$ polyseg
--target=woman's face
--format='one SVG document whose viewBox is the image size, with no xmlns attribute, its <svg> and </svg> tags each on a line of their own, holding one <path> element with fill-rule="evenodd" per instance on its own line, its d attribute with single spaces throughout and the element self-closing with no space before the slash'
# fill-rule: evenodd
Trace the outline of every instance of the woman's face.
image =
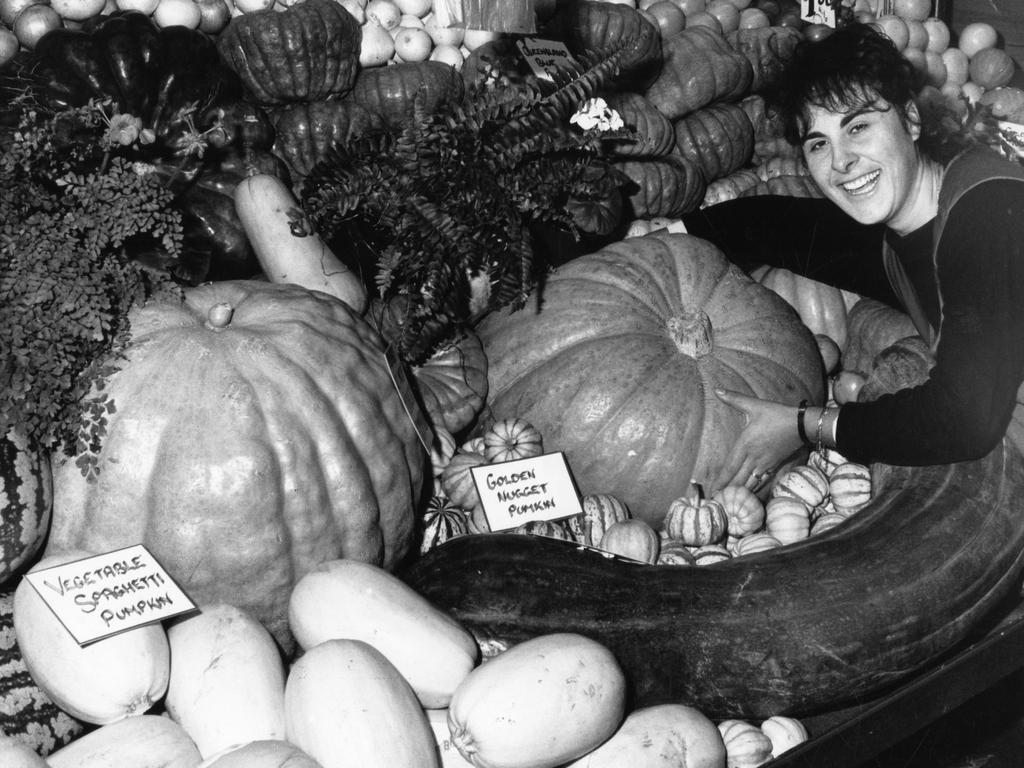
<svg viewBox="0 0 1024 768">
<path fill-rule="evenodd" d="M 818 106 L 811 107 L 802 149 L 811 174 L 824 194 L 855 220 L 864 224 L 885 223 L 899 232 L 912 217 L 920 181 L 920 162 L 915 143 L 919 133 L 916 111 L 911 107 L 908 123 L 904 123 L 898 110 L 882 99 L 836 113 Z"/>
</svg>

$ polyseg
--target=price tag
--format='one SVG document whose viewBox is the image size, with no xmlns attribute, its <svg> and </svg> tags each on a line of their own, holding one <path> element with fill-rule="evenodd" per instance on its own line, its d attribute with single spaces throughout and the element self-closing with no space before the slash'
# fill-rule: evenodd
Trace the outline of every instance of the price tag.
<svg viewBox="0 0 1024 768">
<path fill-rule="evenodd" d="M 143 545 L 140 544 L 28 573 L 25 577 L 75 640 L 82 646 L 131 629 L 195 610 L 196 606 Z"/>
<path fill-rule="evenodd" d="M 516 40 L 517 48 L 532 72 L 539 79 L 558 86 L 582 74 L 582 69 L 563 42 L 524 37 Z"/>
<path fill-rule="evenodd" d="M 529 458 L 474 467 L 470 469 L 491 531 L 511 529 L 527 522 L 561 519 L 582 513 L 582 508 L 564 456 L 560 451 Z"/>
<path fill-rule="evenodd" d="M 801 14 L 801 19 L 813 24 L 823 24 L 833 28 L 837 27 L 837 8 L 838 0 L 800 0 Z"/>
</svg>

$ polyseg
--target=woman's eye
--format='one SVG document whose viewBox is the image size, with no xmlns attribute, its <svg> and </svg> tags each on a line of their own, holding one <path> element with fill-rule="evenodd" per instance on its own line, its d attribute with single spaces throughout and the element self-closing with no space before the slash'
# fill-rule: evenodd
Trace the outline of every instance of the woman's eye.
<svg viewBox="0 0 1024 768">
<path fill-rule="evenodd" d="M 858 133 L 867 128 L 868 126 L 867 122 L 858 122 L 851 125 L 850 130 L 851 133 Z"/>
<path fill-rule="evenodd" d="M 826 142 L 819 140 L 815 140 L 805 145 L 805 151 L 809 153 L 815 153 L 821 150 L 824 146 Z"/>
</svg>

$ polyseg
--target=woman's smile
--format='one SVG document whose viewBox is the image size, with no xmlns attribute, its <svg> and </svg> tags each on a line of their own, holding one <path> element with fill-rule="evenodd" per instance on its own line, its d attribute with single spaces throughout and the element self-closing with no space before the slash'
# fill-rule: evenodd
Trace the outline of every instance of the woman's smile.
<svg viewBox="0 0 1024 768">
<path fill-rule="evenodd" d="M 875 171 L 861 175 L 848 182 L 844 182 L 839 185 L 851 196 L 863 196 L 871 194 L 878 186 L 878 181 L 882 171 Z"/>
</svg>

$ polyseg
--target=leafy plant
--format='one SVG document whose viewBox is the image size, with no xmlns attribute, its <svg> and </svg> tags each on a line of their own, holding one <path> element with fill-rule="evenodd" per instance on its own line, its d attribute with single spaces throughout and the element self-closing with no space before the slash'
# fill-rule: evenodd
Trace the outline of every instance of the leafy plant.
<svg viewBox="0 0 1024 768">
<path fill-rule="evenodd" d="M 68 454 L 84 450 L 83 471 L 91 473 L 90 454 L 98 449 L 108 414 L 116 407 L 103 393 L 103 381 L 115 369 L 109 361 L 125 346 L 129 332 L 128 312 L 135 303 L 174 286 L 169 277 L 126 255 L 126 248 L 149 244 L 174 259 L 181 250 L 181 216 L 170 206 L 172 196 L 147 164 L 132 159 L 133 150 L 150 138 L 132 115 L 108 115 L 104 104 L 92 104 L 45 117 L 27 108 L 17 128 L 5 136 L 0 161 L 0 434 L 17 427 L 37 446 L 51 450 L 62 446 Z"/>
<path fill-rule="evenodd" d="M 413 119 L 403 130 L 366 136 L 336 148 L 311 171 L 302 188 L 302 204 L 318 231 L 347 251 L 378 292 L 392 327 L 385 334 L 409 362 L 418 363 L 482 312 L 508 305 L 521 306 L 544 270 L 531 246 L 530 227 L 536 223 L 556 225 L 578 236 L 584 231 L 607 233 L 618 223 L 622 204 L 620 189 L 628 181 L 603 158 L 602 142 L 629 134 L 621 130 L 602 131 L 603 125 L 585 129 L 569 124 L 573 113 L 614 76 L 624 51 L 615 51 L 545 97 L 537 87 L 473 88 L 462 102 L 429 114 L 417 106 Z"/>
</svg>

